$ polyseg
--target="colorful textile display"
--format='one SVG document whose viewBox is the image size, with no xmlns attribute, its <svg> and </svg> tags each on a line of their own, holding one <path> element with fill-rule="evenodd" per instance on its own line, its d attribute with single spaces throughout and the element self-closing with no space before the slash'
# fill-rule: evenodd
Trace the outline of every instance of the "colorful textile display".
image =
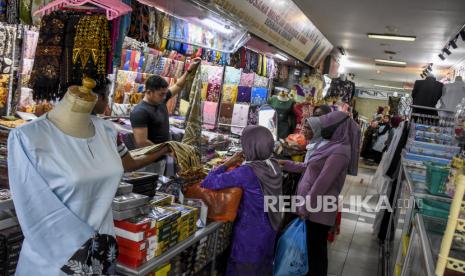
<svg viewBox="0 0 465 276">
<path fill-rule="evenodd" d="M 203 110 L 202 114 L 203 122 L 203 127 L 211 130 L 215 128 L 217 115 L 218 106 L 218 102 L 213 102 L 205 101 L 203 104 Z"/>
<path fill-rule="evenodd" d="M 267 100 L 268 92 L 267 88 L 259 87 L 253 87 L 251 93 L 251 104 L 254 105 L 262 105 L 267 103 Z"/>
<path fill-rule="evenodd" d="M 252 86 L 257 87 L 266 87 L 264 88 L 268 87 L 268 78 L 262 76 L 256 75 L 254 78 L 254 85 Z"/>
<path fill-rule="evenodd" d="M 238 95 L 238 86 L 234 84 L 224 84 L 223 87 L 223 92 L 221 101 L 223 102 L 236 103 Z"/>
<path fill-rule="evenodd" d="M 221 85 L 216 83 L 208 83 L 207 92 L 207 101 L 215 102 L 219 102 L 220 99 Z"/>
<path fill-rule="evenodd" d="M 251 87 L 254 85 L 254 81 L 255 73 L 244 73 L 244 71 L 241 75 L 240 84 L 240 86 L 244 86 Z"/>
<path fill-rule="evenodd" d="M 234 68 L 235 67 L 226 66 L 225 71 L 225 76 L 224 83 L 227 84 L 232 84 L 239 85 L 241 77 L 241 73 L 242 71 L 243 70 Z"/>
<path fill-rule="evenodd" d="M 234 106 L 232 118 L 231 123 L 232 127 L 231 128 L 231 133 L 239 135 L 241 135 L 244 128 L 247 126 L 249 111 L 250 106 L 247 104 L 235 104 Z"/>
<path fill-rule="evenodd" d="M 221 103 L 220 107 L 219 118 L 219 125 L 220 129 L 228 131 L 230 130 L 230 127 L 232 119 L 233 114 L 234 104 L 230 103 Z"/>
<path fill-rule="evenodd" d="M 191 89 L 190 106 L 188 112 L 186 116 L 186 122 L 185 133 L 182 140 L 182 143 L 188 145 L 195 147 L 198 150 L 200 150 L 201 140 L 201 101 L 200 97 L 201 91 L 200 70 L 197 70 L 189 72 L 190 75 L 195 74 L 195 76 L 191 85 Z"/>
<path fill-rule="evenodd" d="M 239 103 L 250 103 L 251 99 L 251 92 L 252 88 L 250 87 L 243 86 L 239 86 L 238 88 L 238 92 L 237 101 Z"/>
</svg>

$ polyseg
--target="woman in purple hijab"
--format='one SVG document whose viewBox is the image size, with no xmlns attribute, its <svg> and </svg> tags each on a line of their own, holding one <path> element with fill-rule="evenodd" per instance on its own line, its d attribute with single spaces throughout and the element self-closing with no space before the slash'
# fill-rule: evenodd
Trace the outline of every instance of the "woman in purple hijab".
<svg viewBox="0 0 465 276">
<path fill-rule="evenodd" d="M 272 271 L 274 255 L 274 246 L 277 232 L 282 222 L 282 212 L 264 212 L 264 196 L 278 196 L 282 194 L 282 172 L 277 161 L 271 158 L 274 147 L 274 141 L 273 136 L 267 128 L 260 126 L 249 126 L 244 129 L 241 138 L 241 142 L 243 150 L 243 154 L 237 154 L 209 174 L 202 183 L 202 187 L 214 190 L 235 187 L 243 188 L 242 198 L 234 226 L 232 248 L 227 269 L 227 275 L 271 275 Z M 228 168 L 242 163 L 245 156 L 245 162 L 241 166 L 229 172 L 225 172 Z"/>
<path fill-rule="evenodd" d="M 305 205 L 297 208 L 297 214 L 302 218 L 306 219 L 307 229 L 307 240 L 309 264 L 309 271 L 307 275 L 327 275 L 328 260 L 327 255 L 327 238 L 328 232 L 335 222 L 338 209 L 323 210 L 317 205 L 324 206 L 324 201 L 331 200 L 336 202 L 342 189 L 347 174 L 356 175 L 358 167 L 360 135 L 360 129 L 347 113 L 336 111 L 318 118 L 321 124 L 321 136 L 328 142 L 315 150 L 305 165 L 288 161 L 281 161 L 284 170 L 292 172 L 299 172 L 304 173 L 297 187 L 297 195 L 305 197 L 310 208 Z"/>
</svg>

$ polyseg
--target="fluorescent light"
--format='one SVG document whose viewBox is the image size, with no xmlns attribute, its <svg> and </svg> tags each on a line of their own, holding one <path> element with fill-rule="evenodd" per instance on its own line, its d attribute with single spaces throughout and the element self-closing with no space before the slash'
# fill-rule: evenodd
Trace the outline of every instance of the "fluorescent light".
<svg viewBox="0 0 465 276">
<path fill-rule="evenodd" d="M 225 24 L 220 23 L 209 18 L 206 18 L 201 20 L 202 23 L 209 28 L 222 33 L 228 34 L 233 32 L 234 31 L 229 28 L 227 28 Z"/>
<path fill-rule="evenodd" d="M 380 34 L 370 34 L 369 32 L 368 36 L 369 38 L 376 39 L 395 40 L 403 41 L 407 41 L 412 42 L 416 40 L 416 37 L 414 36 L 402 36 L 398 35 Z"/>
<path fill-rule="evenodd" d="M 279 59 L 283 61 L 287 61 L 288 59 L 288 58 L 281 54 L 277 53 L 274 55 L 274 56 Z"/>
<path fill-rule="evenodd" d="M 405 88 L 399 87 L 388 86 L 382 85 L 374 84 L 375 87 L 385 88 L 394 89 L 405 90 Z"/>
<path fill-rule="evenodd" d="M 375 59 L 375 62 L 384 63 L 392 64 L 401 65 L 405 65 L 408 63 L 401 61 L 388 60 L 380 59 Z"/>
</svg>

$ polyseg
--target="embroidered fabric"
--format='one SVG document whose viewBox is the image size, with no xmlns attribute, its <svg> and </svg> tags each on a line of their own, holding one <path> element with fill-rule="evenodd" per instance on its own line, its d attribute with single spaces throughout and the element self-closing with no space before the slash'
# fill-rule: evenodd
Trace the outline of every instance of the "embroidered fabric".
<svg viewBox="0 0 465 276">
<path fill-rule="evenodd" d="M 207 101 L 215 102 L 219 102 L 221 89 L 221 85 L 216 83 L 208 83 L 207 90 Z"/>
<path fill-rule="evenodd" d="M 234 84 L 224 84 L 223 87 L 222 102 L 236 103 L 238 95 L 238 86 Z"/>
<path fill-rule="evenodd" d="M 239 135 L 241 135 L 243 130 L 247 125 L 248 121 L 249 109 L 251 107 L 247 104 L 235 104 L 234 106 L 232 118 L 231 123 L 232 127 L 231 128 L 231 133 Z"/>
<path fill-rule="evenodd" d="M 243 86 L 239 86 L 238 88 L 238 92 L 237 101 L 239 103 L 250 103 L 251 99 L 251 92 L 252 88 L 250 87 Z"/>
<path fill-rule="evenodd" d="M 251 104 L 254 105 L 262 105 L 267 103 L 267 100 L 268 92 L 267 88 L 259 87 L 253 87 L 251 93 Z"/>
<path fill-rule="evenodd" d="M 254 81 L 255 73 L 244 73 L 244 71 L 241 75 L 240 86 L 244 86 L 251 87 L 254 85 Z"/>
<path fill-rule="evenodd" d="M 241 77 L 241 69 L 237 69 L 233 67 L 227 66 L 226 65 L 225 72 L 225 78 L 224 83 L 227 84 L 232 84 L 239 85 Z"/>
<path fill-rule="evenodd" d="M 217 114 L 218 104 L 217 102 L 213 102 L 205 101 L 203 104 L 202 121 L 203 119 L 203 127 L 210 130 L 214 129 L 216 124 L 216 120 Z"/>
</svg>

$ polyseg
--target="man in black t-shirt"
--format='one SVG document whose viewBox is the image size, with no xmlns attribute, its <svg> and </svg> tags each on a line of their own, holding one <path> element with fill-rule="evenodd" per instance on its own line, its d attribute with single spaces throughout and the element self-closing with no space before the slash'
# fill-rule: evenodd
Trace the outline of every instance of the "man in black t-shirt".
<svg viewBox="0 0 465 276">
<path fill-rule="evenodd" d="M 185 86 L 187 72 L 189 72 L 196 69 L 200 63 L 200 59 L 194 59 L 189 68 L 177 81 L 174 85 L 168 88 L 168 84 L 165 79 L 159 76 L 152 76 L 148 78 L 145 85 L 145 89 L 143 101 L 136 106 L 130 115 L 130 119 L 133 131 L 135 142 L 137 147 L 143 147 L 161 143 L 171 140 L 171 137 L 169 127 L 169 116 L 166 104 L 169 99 L 177 95 Z"/>
</svg>

